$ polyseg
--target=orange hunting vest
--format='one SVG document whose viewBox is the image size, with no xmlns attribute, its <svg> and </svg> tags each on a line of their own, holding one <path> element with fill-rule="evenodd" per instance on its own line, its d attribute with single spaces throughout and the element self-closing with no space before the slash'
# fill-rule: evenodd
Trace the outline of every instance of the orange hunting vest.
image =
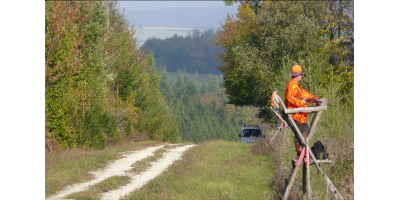
<svg viewBox="0 0 400 200">
<path fill-rule="evenodd" d="M 271 98 L 271 107 L 274 107 L 275 106 L 273 100 L 273 99 L 276 94 L 273 92 Z"/>
<path fill-rule="evenodd" d="M 307 107 L 307 103 L 303 103 L 303 100 L 301 100 L 294 97 L 309 98 L 313 98 L 318 100 L 319 99 L 315 96 L 311 94 L 302 88 L 300 86 L 294 79 L 291 79 L 287 86 L 285 94 L 285 104 L 287 108 L 288 109 L 301 108 L 305 108 Z M 293 113 L 292 116 L 293 119 L 301 123 L 307 123 L 307 112 L 303 112 L 301 113 Z"/>
</svg>

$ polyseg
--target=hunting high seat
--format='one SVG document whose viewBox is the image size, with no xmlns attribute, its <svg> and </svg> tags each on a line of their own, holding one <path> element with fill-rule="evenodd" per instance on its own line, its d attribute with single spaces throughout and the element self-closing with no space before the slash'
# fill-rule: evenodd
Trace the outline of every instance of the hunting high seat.
<svg viewBox="0 0 400 200">
<path fill-rule="evenodd" d="M 299 160 L 292 159 L 292 165 L 293 167 L 289 176 L 289 181 L 285 181 L 287 186 L 285 187 L 281 198 L 285 200 L 287 199 L 291 188 L 296 178 L 304 155 L 306 160 L 303 164 L 303 170 L 307 175 L 307 179 L 303 174 L 303 191 L 305 191 L 305 187 L 307 184 L 307 199 L 311 199 L 311 193 L 310 170 L 309 168 L 310 164 L 310 157 L 312 158 L 312 162 L 323 175 L 328 186 L 328 187 L 333 194 L 336 199 L 343 199 L 339 192 L 335 187 L 330 179 L 326 175 L 320 167 L 320 163 L 330 163 L 330 161 L 322 160 L 317 160 L 315 156 L 310 149 L 309 144 L 316 130 L 317 124 L 322 114 L 322 111 L 327 110 L 327 99 L 322 97 L 321 102 L 318 106 L 312 107 L 291 109 L 287 109 L 282 100 L 278 95 L 279 101 L 283 103 L 279 104 L 273 103 L 276 105 L 282 105 L 283 108 L 279 107 L 279 111 L 285 120 L 291 122 L 287 124 L 292 131 L 299 136 L 301 142 L 306 148 L 304 147 Z M 305 141 L 299 129 L 296 125 L 292 117 L 292 113 L 299 113 L 302 112 L 315 113 L 311 122 L 310 127 L 310 131 L 308 136 Z"/>
</svg>

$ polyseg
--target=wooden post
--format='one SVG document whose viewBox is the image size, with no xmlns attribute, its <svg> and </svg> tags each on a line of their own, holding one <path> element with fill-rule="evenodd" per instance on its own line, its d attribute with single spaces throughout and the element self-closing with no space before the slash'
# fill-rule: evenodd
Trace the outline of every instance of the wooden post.
<svg viewBox="0 0 400 200">
<path fill-rule="evenodd" d="M 302 108 L 289 109 L 285 109 L 285 113 L 288 114 L 298 113 L 303 112 L 311 112 L 327 110 L 327 106 L 318 106 L 314 107 L 310 107 Z"/>
<path fill-rule="evenodd" d="M 318 111 L 316 115 L 315 113 L 314 116 L 312 120 L 310 125 L 310 129 L 309 136 L 308 135 L 306 143 L 308 144 L 311 140 L 316 130 L 316 125 L 317 125 L 320 118 L 322 114 L 322 111 Z M 326 98 L 322 98 L 321 101 L 322 101 L 321 106 L 326 106 L 327 104 L 327 100 Z"/>
<path fill-rule="evenodd" d="M 304 161 L 302 165 L 303 165 L 303 185 L 302 189 L 304 195 L 305 194 L 307 193 L 307 186 L 306 188 L 307 184 L 307 169 L 306 164 Z"/>
<path fill-rule="evenodd" d="M 306 166 L 307 170 L 307 200 L 311 200 L 311 188 L 310 173 L 310 167 L 309 163 L 307 163 L 303 164 L 308 166 Z M 310 145 L 306 144 L 306 149 L 308 150 L 306 150 L 308 162 L 310 160 L 309 157 L 310 157 L 308 153 L 309 152 L 308 148 L 309 150 L 309 146 Z"/>
<path fill-rule="evenodd" d="M 297 165 L 294 169 L 294 170 L 290 178 L 290 180 L 287 186 L 283 196 L 282 200 L 286 200 L 288 197 L 290 190 L 293 185 L 295 178 L 298 172 L 301 165 Z"/>
</svg>

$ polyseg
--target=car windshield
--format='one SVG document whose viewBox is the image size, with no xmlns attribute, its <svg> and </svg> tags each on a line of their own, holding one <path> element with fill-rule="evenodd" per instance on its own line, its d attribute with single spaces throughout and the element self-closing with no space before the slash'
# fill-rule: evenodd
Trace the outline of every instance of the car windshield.
<svg viewBox="0 0 400 200">
<path fill-rule="evenodd" d="M 244 129 L 243 132 L 244 136 L 242 137 L 248 137 L 252 136 L 255 137 L 259 137 L 261 134 L 261 130 L 257 129 Z"/>
</svg>

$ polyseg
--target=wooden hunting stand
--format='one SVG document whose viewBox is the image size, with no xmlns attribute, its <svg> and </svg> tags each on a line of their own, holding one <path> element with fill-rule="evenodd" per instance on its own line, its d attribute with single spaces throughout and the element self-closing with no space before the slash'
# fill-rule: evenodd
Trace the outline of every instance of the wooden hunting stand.
<svg viewBox="0 0 400 200">
<path fill-rule="evenodd" d="M 330 160 L 317 160 L 315 156 L 310 149 L 309 144 L 316 130 L 317 124 L 322 114 L 322 110 L 327 110 L 327 99 L 325 98 L 321 99 L 322 103 L 320 105 L 313 107 L 291 109 L 287 109 L 282 100 L 279 96 L 277 97 L 281 103 L 277 104 L 274 99 L 274 105 L 282 105 L 283 111 L 279 106 L 279 111 L 285 120 L 291 123 L 287 123 L 290 128 L 300 139 L 302 144 L 305 144 L 305 150 L 304 148 L 298 160 L 292 159 L 292 169 L 289 175 L 288 181 L 284 180 L 286 184 L 283 190 L 282 199 L 285 200 L 287 199 L 291 188 L 294 182 L 297 177 L 300 167 L 301 163 L 303 163 L 303 191 L 307 191 L 307 199 L 311 199 L 311 192 L 310 171 L 309 166 L 314 164 L 317 168 L 322 174 L 325 179 L 328 188 L 334 195 L 336 199 L 343 199 L 339 192 L 335 187 L 330 179 L 326 175 L 323 171 L 320 166 L 321 163 L 330 163 Z M 292 117 L 292 113 L 299 113 L 301 112 L 315 113 L 311 122 L 309 134 L 305 142 L 303 137 L 295 123 Z M 304 156 L 306 159 L 306 161 L 302 162 Z M 310 164 L 310 155 L 312 159 Z"/>
</svg>

